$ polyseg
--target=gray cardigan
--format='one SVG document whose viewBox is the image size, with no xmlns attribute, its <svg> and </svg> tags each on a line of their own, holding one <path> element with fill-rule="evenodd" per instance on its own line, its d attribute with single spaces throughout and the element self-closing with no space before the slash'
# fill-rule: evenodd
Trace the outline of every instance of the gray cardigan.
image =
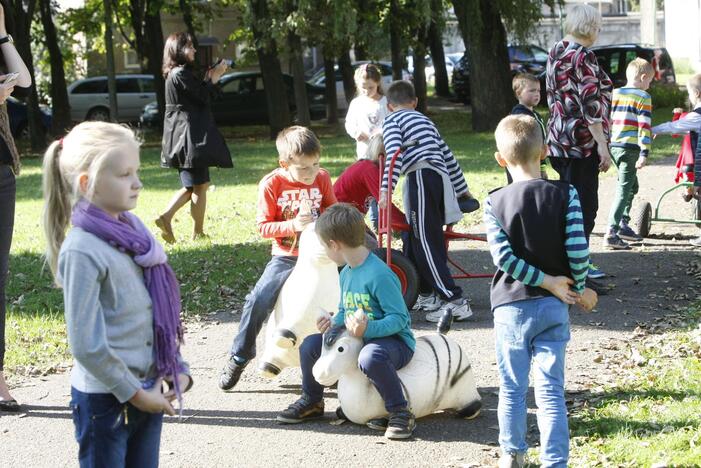
<svg viewBox="0 0 701 468">
<path fill-rule="evenodd" d="M 74 358 L 74 364 L 71 376 L 71 386 L 86 393 L 112 393 L 121 402 L 128 401 L 142 387 L 142 383 L 156 377 L 153 343 L 152 302 L 144 283 L 142 269 L 127 255 L 92 234 L 76 227 L 69 232 L 60 251 L 58 265 L 58 278 L 63 287 L 65 311 L 69 345 Z M 189 374 L 188 365 L 182 361 L 182 368 Z"/>
</svg>

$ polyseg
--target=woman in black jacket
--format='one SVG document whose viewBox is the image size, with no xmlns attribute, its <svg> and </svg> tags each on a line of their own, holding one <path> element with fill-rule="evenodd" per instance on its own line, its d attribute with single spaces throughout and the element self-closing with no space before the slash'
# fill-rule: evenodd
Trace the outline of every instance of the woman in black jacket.
<svg viewBox="0 0 701 468">
<path fill-rule="evenodd" d="M 190 205 L 190 212 L 194 222 L 193 239 L 205 236 L 203 228 L 206 208 L 206 195 L 210 180 L 208 168 L 213 166 L 227 168 L 233 167 L 230 153 L 223 137 L 216 127 L 210 107 L 210 100 L 219 96 L 220 90 L 216 84 L 228 67 L 225 61 L 222 61 L 208 71 L 203 82 L 193 74 L 191 66 L 194 62 L 196 52 L 189 34 L 181 32 L 169 35 L 164 48 L 163 73 L 165 80 L 165 94 L 166 104 L 163 133 L 161 164 L 165 167 L 178 168 L 182 187 L 171 200 L 166 210 L 155 221 L 164 240 L 169 243 L 175 242 L 171 221 L 176 212 L 189 201 Z"/>
</svg>

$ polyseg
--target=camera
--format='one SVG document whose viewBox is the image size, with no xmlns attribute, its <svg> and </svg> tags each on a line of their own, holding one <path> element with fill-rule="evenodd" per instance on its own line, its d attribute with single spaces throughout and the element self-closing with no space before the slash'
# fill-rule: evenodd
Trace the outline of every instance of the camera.
<svg viewBox="0 0 701 468">
<path fill-rule="evenodd" d="M 224 62 L 229 68 L 233 68 L 234 66 L 234 60 L 232 59 L 227 59 L 221 58 L 223 59 L 219 59 L 216 63 L 213 64 L 211 68 L 213 68 L 220 64 L 220 63 Z"/>
</svg>

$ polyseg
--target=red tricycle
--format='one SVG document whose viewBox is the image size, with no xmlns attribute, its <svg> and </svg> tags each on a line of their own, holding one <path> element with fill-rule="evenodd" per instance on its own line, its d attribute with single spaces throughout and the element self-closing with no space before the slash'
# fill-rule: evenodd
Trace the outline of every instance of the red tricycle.
<svg viewBox="0 0 701 468">
<path fill-rule="evenodd" d="M 391 248 L 391 243 L 393 231 L 409 231 L 410 227 L 407 223 L 400 224 L 391 222 L 391 211 L 388 206 L 379 210 L 378 231 L 378 248 L 374 251 L 379 257 L 385 260 L 387 264 L 398 277 L 400 281 L 403 296 L 407 306 L 410 310 L 417 300 L 419 292 L 419 277 L 415 266 L 402 252 Z M 444 239 L 448 256 L 448 262 L 457 272 L 451 277 L 458 279 L 491 278 L 494 274 L 470 273 L 451 256 L 448 248 L 451 241 L 456 240 L 473 240 L 487 242 L 486 236 L 481 234 L 472 234 L 455 231 L 453 225 L 447 225 L 444 230 Z M 388 171 L 392 175 L 397 157 L 408 148 L 417 145 L 419 141 L 413 140 L 401 146 L 394 153 L 390 161 Z M 382 184 L 385 161 L 385 155 L 381 154 L 379 159 L 380 191 Z M 471 212 L 479 209 L 479 203 L 475 203 L 468 209 L 463 209 L 463 213 Z M 391 182 L 388 186 L 387 200 L 391 204 L 392 196 L 392 186 Z"/>
</svg>

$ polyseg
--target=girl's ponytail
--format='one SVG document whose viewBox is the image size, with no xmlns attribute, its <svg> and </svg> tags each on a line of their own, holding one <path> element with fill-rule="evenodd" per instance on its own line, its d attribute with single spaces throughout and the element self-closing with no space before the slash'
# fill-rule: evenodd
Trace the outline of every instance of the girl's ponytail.
<svg viewBox="0 0 701 468">
<path fill-rule="evenodd" d="M 45 236 L 47 241 L 46 260 L 55 279 L 56 277 L 59 251 L 64 239 L 71 213 L 71 190 L 64 180 L 61 172 L 59 159 L 62 148 L 62 141 L 55 141 L 49 147 L 44 156 L 43 163 L 43 192 L 44 204 L 42 217 Z"/>
</svg>

